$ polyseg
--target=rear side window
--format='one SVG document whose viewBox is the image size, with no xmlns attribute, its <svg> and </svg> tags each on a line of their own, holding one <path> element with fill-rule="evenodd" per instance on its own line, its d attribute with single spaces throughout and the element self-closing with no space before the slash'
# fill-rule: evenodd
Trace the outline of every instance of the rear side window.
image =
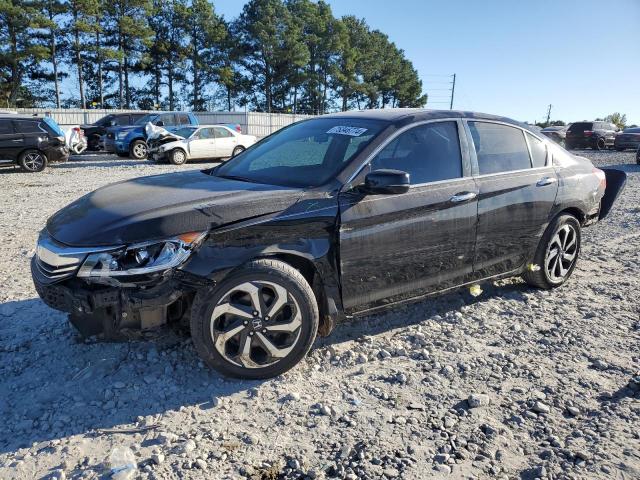
<svg viewBox="0 0 640 480">
<path fill-rule="evenodd" d="M 371 169 L 394 169 L 404 171 L 410 174 L 410 180 L 412 184 L 418 184 L 458 178 L 462 177 L 462 166 L 457 124 L 453 121 L 427 124 L 415 127 L 401 134 L 387 145 L 374 159 L 371 164 Z"/>
<path fill-rule="evenodd" d="M 14 120 L 14 124 L 17 132 L 22 133 L 45 133 L 46 131 L 44 128 L 39 126 L 39 122 L 23 120 Z"/>
<path fill-rule="evenodd" d="M 532 135 L 528 133 L 526 133 L 531 153 L 531 157 L 532 163 L 534 168 L 538 168 L 546 166 L 547 150 L 546 146 L 543 142 Z"/>
<path fill-rule="evenodd" d="M 225 138 L 234 136 L 226 129 L 221 127 L 215 127 L 214 129 L 216 138 Z"/>
<path fill-rule="evenodd" d="M 4 120 L 0 119 L 0 135 L 7 134 L 13 134 L 14 132 L 13 127 L 10 120 Z"/>
<path fill-rule="evenodd" d="M 528 150 L 523 131 L 517 128 L 499 124 L 480 122 L 469 122 L 469 127 L 473 140 L 479 167 L 479 173 L 483 175 L 524 169 L 532 167 Z"/>
<path fill-rule="evenodd" d="M 190 123 L 189 118 L 187 114 L 177 114 L 178 124 L 181 125 L 190 125 L 191 121 Z"/>
</svg>

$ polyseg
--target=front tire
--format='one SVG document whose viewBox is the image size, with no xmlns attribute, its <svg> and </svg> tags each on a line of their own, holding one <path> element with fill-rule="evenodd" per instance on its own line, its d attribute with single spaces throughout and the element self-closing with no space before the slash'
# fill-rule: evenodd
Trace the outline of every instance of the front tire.
<svg viewBox="0 0 640 480">
<path fill-rule="evenodd" d="M 181 149 L 177 148 L 172 151 L 171 152 L 169 156 L 169 161 L 174 165 L 182 165 L 186 163 L 187 162 L 187 158 L 186 153 Z"/>
<path fill-rule="evenodd" d="M 287 371 L 297 364 L 308 352 L 316 336 L 319 320 L 318 306 L 313 291 L 301 273 L 286 263 L 276 260 L 261 259 L 246 264 L 233 272 L 214 289 L 205 289 L 197 293 L 192 306 L 191 325 L 191 335 L 198 354 L 211 367 L 227 376 L 251 379 L 271 378 Z"/>
<path fill-rule="evenodd" d="M 131 144 L 129 152 L 130 157 L 139 160 L 146 158 L 148 151 L 146 143 L 142 140 L 136 140 Z"/>
<path fill-rule="evenodd" d="M 522 276 L 526 283 L 537 288 L 546 289 L 556 288 L 565 283 L 571 275 L 576 266 L 579 255 L 581 243 L 581 229 L 579 221 L 573 216 L 568 214 L 561 214 L 548 227 L 541 239 L 532 262 L 534 268 L 526 270 Z"/>
<path fill-rule="evenodd" d="M 29 173 L 35 173 L 42 172 L 46 168 L 47 164 L 47 157 L 41 152 L 32 148 L 31 150 L 27 150 L 21 153 L 19 157 L 18 162 L 22 170 Z"/>
</svg>

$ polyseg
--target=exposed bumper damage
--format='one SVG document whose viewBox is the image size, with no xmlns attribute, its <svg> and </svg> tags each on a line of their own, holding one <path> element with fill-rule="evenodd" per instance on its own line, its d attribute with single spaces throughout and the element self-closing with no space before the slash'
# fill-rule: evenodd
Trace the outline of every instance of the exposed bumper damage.
<svg viewBox="0 0 640 480">
<path fill-rule="evenodd" d="M 149 330 L 171 321 L 180 320 L 189 310 L 190 301 L 197 288 L 202 286 L 204 279 L 194 277 L 188 273 L 176 270 L 168 277 L 157 278 L 155 283 L 146 279 L 138 283 L 129 283 L 116 285 L 94 284 L 77 279 L 75 276 L 62 282 L 53 282 L 42 273 L 34 256 L 31 262 L 32 277 L 38 294 L 45 303 L 52 308 L 68 313 L 70 320 L 79 331 L 86 336 L 103 334 L 107 337 L 114 337 L 117 331 L 124 329 Z"/>
</svg>

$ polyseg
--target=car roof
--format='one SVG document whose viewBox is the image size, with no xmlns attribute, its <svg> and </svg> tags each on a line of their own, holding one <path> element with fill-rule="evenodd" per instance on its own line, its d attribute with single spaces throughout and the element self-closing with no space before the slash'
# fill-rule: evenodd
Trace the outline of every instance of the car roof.
<svg viewBox="0 0 640 480">
<path fill-rule="evenodd" d="M 455 110 L 438 110 L 419 108 L 387 108 L 383 109 L 374 109 L 355 111 L 338 112 L 322 116 L 321 118 L 356 118 L 386 121 L 392 123 L 409 120 L 414 122 L 432 120 L 446 118 L 454 118 L 498 121 L 508 123 L 531 130 L 530 126 L 512 119 L 506 117 L 478 112 Z"/>
<path fill-rule="evenodd" d="M 41 121 L 44 117 L 37 117 L 28 115 L 8 114 L 0 114 L 0 119 L 21 120 Z"/>
</svg>

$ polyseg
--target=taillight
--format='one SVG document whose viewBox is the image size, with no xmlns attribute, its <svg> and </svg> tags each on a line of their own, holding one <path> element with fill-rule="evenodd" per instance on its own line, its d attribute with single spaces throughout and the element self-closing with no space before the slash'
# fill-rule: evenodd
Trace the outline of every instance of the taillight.
<svg viewBox="0 0 640 480">
<path fill-rule="evenodd" d="M 601 170 L 597 168 L 593 167 L 593 173 L 599 178 L 600 182 L 599 186 L 600 186 L 602 190 L 606 190 L 606 177 L 605 173 Z"/>
<path fill-rule="evenodd" d="M 593 135 L 593 131 L 589 130 L 585 130 L 583 133 L 585 137 L 588 137 Z"/>
<path fill-rule="evenodd" d="M 235 127 L 235 129 L 238 133 L 242 133 L 241 126 L 240 124 L 236 124 Z"/>
</svg>

